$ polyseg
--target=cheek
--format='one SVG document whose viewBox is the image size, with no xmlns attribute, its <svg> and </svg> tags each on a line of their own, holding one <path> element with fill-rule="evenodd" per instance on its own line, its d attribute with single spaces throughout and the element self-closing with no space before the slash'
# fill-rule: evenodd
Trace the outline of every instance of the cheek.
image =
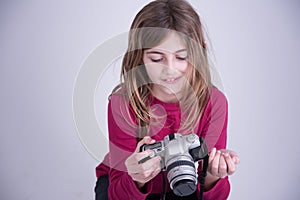
<svg viewBox="0 0 300 200">
<path fill-rule="evenodd" d="M 187 74 L 189 67 L 189 65 L 187 64 L 181 63 L 177 63 L 172 70 L 174 70 L 174 72 L 172 73 L 176 74 L 180 75 L 178 74 L 185 76 Z M 168 71 L 167 67 L 166 70 Z"/>
<path fill-rule="evenodd" d="M 160 72 L 159 67 L 152 65 L 154 64 L 148 65 L 150 64 L 146 65 L 145 64 L 146 71 L 149 77 L 152 81 L 157 79 L 161 73 L 161 70 Z"/>
<path fill-rule="evenodd" d="M 190 67 L 188 62 L 186 62 L 178 64 L 178 69 L 177 70 L 184 74 L 186 72 L 187 72 L 189 67 Z"/>
</svg>

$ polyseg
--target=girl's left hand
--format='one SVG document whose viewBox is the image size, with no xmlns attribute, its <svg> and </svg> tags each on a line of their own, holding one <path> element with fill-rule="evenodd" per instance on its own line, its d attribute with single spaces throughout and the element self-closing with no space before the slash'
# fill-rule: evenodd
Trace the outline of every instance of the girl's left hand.
<svg viewBox="0 0 300 200">
<path fill-rule="evenodd" d="M 232 175 L 236 170 L 236 165 L 239 164 L 240 160 L 236 153 L 233 151 L 225 149 L 220 150 L 216 150 L 216 148 L 213 148 L 209 155 L 209 161 L 208 172 L 214 176 L 221 178 L 223 178 L 229 175 Z"/>
</svg>

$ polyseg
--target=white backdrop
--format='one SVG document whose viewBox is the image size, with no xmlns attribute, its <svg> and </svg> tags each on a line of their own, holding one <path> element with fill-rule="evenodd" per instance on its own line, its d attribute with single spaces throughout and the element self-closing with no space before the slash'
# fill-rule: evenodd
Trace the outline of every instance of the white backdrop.
<svg viewBox="0 0 300 200">
<path fill-rule="evenodd" d="M 93 190 L 96 179 L 94 169 L 99 162 L 87 150 L 80 140 L 74 124 L 72 106 L 72 93 L 75 80 L 82 64 L 89 54 L 100 44 L 113 36 L 127 31 L 136 13 L 149 1 L 144 0 L 78 1 L 42 1 L 38 0 L 20 1 L 11 1 L 5 0 L 0 2 L 0 120 L 1 124 L 0 129 L 0 198 L 4 200 L 72 199 L 77 200 L 94 198 Z M 298 142 L 300 138 L 298 123 L 300 110 L 299 78 L 300 70 L 300 38 L 299 13 L 300 3 L 296 0 L 270 0 L 241 2 L 230 0 L 226 1 L 190 0 L 204 20 L 213 46 L 216 59 L 216 66 L 221 76 L 225 94 L 229 101 L 229 110 L 228 147 L 237 151 L 241 158 L 241 162 L 236 173 L 231 178 L 232 190 L 229 198 L 233 200 L 271 199 L 276 200 L 287 199 L 291 200 L 299 199 L 300 193 L 298 188 L 299 180 L 300 148 Z M 106 104 L 104 99 L 95 107 L 105 110 Z M 98 110 L 99 116 L 105 117 L 105 113 Z M 112 80 L 107 86 L 111 88 Z"/>
</svg>

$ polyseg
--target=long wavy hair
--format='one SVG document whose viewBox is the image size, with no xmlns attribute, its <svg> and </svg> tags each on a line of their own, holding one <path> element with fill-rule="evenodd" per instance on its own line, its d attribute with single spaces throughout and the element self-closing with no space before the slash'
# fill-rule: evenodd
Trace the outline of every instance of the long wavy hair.
<svg viewBox="0 0 300 200">
<path fill-rule="evenodd" d="M 185 117 L 179 130 L 188 130 L 193 131 L 197 125 L 203 113 L 208 101 L 211 87 L 212 86 L 207 54 L 207 49 L 204 36 L 203 27 L 198 14 L 188 2 L 184 0 L 156 0 L 148 4 L 138 12 L 130 28 L 127 53 L 125 53 L 122 64 L 121 79 L 121 87 L 125 87 L 125 95 L 137 119 L 138 126 L 137 137 L 142 138 L 147 135 L 147 131 L 151 118 L 159 117 L 153 114 L 150 109 L 152 85 L 144 66 L 143 59 L 144 50 L 157 46 L 163 41 L 170 32 L 175 31 L 183 40 L 187 48 L 189 66 L 186 75 L 186 83 L 182 90 L 182 96 L 180 102 L 182 113 Z"/>
</svg>

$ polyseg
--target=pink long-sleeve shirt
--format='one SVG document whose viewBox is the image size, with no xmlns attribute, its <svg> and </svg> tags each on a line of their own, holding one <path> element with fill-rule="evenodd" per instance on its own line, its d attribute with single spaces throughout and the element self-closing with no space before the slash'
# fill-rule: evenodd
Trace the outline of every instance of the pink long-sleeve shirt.
<svg viewBox="0 0 300 200">
<path fill-rule="evenodd" d="M 108 173 L 110 182 L 109 189 L 109 200 L 116 200 L 122 199 L 139 200 L 146 199 L 147 195 L 156 193 L 160 194 L 163 192 L 162 179 L 161 173 L 147 183 L 145 190 L 141 192 L 126 171 L 124 162 L 135 150 L 137 144 L 136 131 L 137 133 L 136 118 L 132 110 L 123 95 L 116 93 L 111 96 L 108 107 L 108 125 L 110 145 L 110 153 L 106 156 L 105 161 L 96 168 L 97 177 Z M 197 135 L 204 138 L 208 147 L 209 151 L 214 147 L 218 149 L 225 149 L 226 145 L 228 114 L 228 107 L 227 100 L 223 93 L 213 86 L 208 103 L 198 125 L 194 130 Z M 149 135 L 157 141 L 161 140 L 167 135 L 177 132 L 184 117 L 180 109 L 180 103 L 169 103 L 163 102 L 158 99 L 153 97 L 151 108 L 156 115 L 163 116 L 153 123 L 156 125 L 149 127 Z M 227 177 L 219 180 L 209 191 L 205 191 L 203 196 L 204 200 L 222 200 L 227 199 L 230 191 L 230 184 Z M 167 191 L 171 191 L 167 180 Z M 202 172 L 199 164 L 198 175 Z M 198 189 L 197 193 L 199 194 L 200 186 L 198 182 Z M 110 168 L 108 167 L 108 159 Z M 164 171 L 163 175 L 167 175 Z M 182 133 L 183 135 L 189 133 Z"/>
</svg>

